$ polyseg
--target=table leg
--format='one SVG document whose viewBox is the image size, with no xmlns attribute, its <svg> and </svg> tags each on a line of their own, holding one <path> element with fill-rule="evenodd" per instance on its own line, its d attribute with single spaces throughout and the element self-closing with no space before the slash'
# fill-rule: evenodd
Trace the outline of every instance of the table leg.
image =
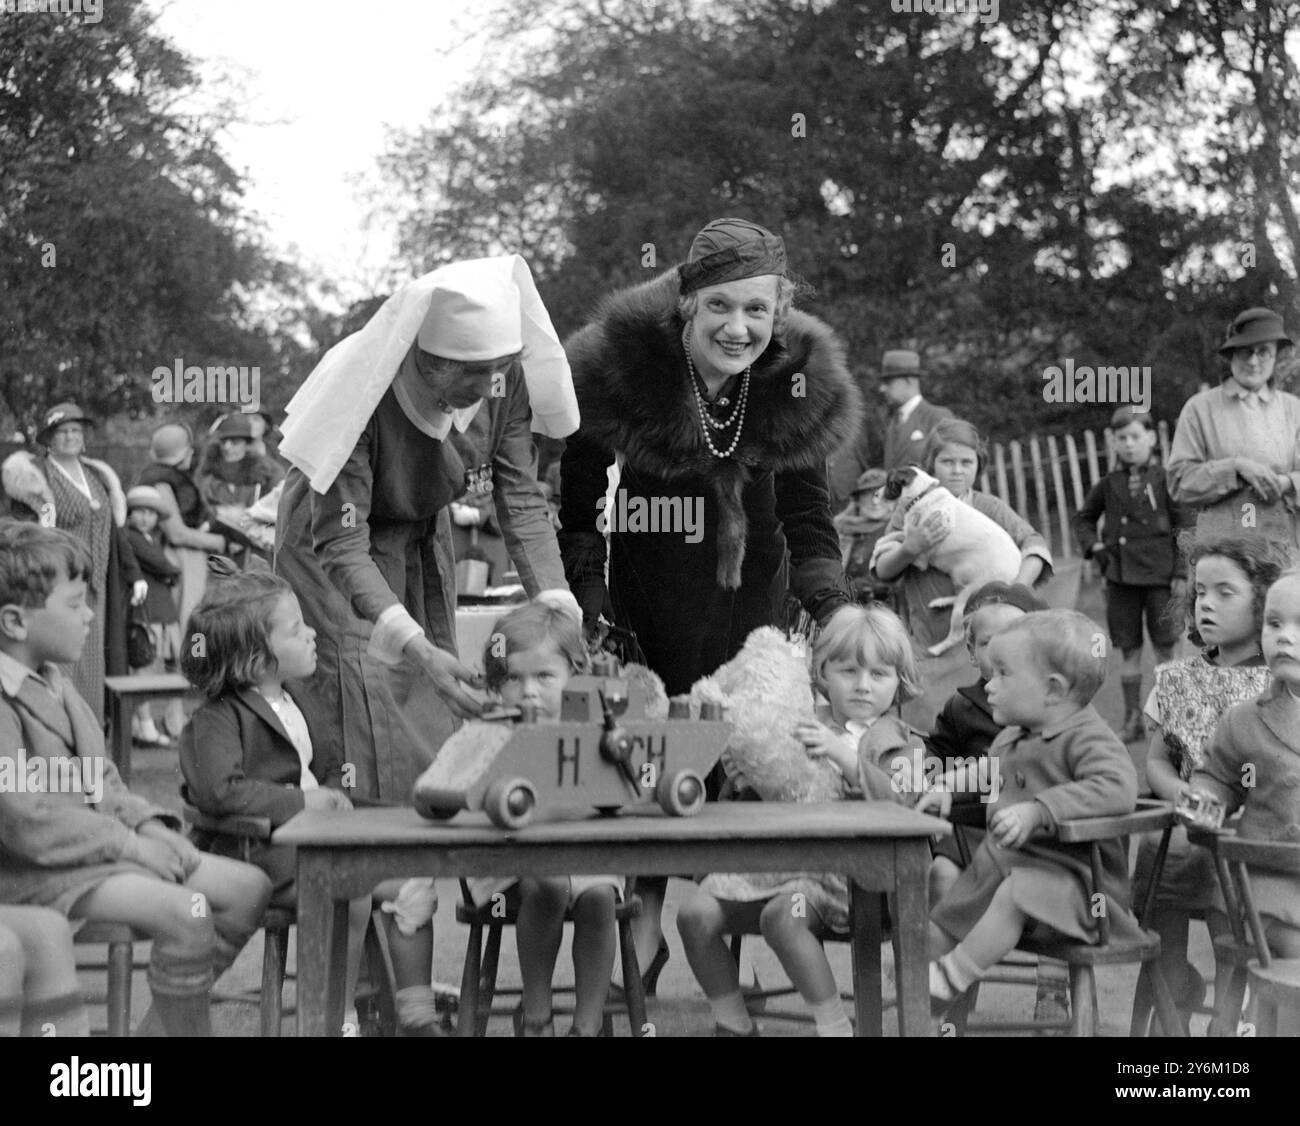
<svg viewBox="0 0 1300 1126">
<path fill-rule="evenodd" d="M 299 854 L 297 925 L 298 929 L 298 1036 L 303 1037 L 339 1036 L 341 1032 L 346 974 L 348 929 L 348 901 L 331 899 L 326 880 L 316 876 L 312 863 Z M 321 857 L 322 864 L 328 865 L 328 854 Z"/>
<path fill-rule="evenodd" d="M 112 759 L 124 784 L 129 785 L 131 768 L 131 727 L 127 713 L 127 707 L 122 696 L 116 693 L 110 693 L 110 720 L 112 739 Z"/>
<path fill-rule="evenodd" d="M 930 855 L 928 839 L 898 840 L 895 845 L 895 887 L 893 928 L 900 1036 L 927 1036 L 931 1034 L 928 970 L 928 893 L 927 881 Z"/>
<path fill-rule="evenodd" d="M 851 950 L 855 1005 L 856 1035 L 878 1037 L 883 1036 L 883 1012 L 881 946 L 883 933 L 880 894 L 862 888 L 850 881 L 850 923 L 852 935 Z"/>
</svg>

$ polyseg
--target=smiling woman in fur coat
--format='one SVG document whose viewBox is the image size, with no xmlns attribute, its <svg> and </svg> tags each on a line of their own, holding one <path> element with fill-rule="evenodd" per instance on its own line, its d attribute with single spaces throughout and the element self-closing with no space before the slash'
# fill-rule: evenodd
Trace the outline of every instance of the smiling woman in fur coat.
<svg viewBox="0 0 1300 1126">
<path fill-rule="evenodd" d="M 579 432 L 568 439 L 562 463 L 560 547 L 570 588 L 579 599 L 589 628 L 605 611 L 615 625 L 635 632 L 647 665 L 662 677 L 669 694 L 680 694 L 735 655 L 753 629 L 779 623 L 789 592 L 820 622 L 852 600 L 828 504 L 827 457 L 858 432 L 862 404 L 836 336 L 827 325 L 790 307 L 795 286 L 786 276 L 785 246 L 778 236 L 744 219 L 713 220 L 695 237 L 686 262 L 651 282 L 609 296 L 592 322 L 566 342 L 582 419 Z M 609 498 L 607 472 L 617 463 L 619 477 Z"/>
</svg>

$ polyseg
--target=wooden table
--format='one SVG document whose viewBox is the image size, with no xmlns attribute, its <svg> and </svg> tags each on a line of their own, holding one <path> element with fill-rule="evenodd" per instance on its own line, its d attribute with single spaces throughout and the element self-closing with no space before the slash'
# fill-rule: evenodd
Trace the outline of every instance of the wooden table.
<svg viewBox="0 0 1300 1126">
<path fill-rule="evenodd" d="M 138 676 L 117 676 L 105 678 L 105 687 L 109 705 L 110 740 L 109 745 L 110 755 L 124 783 L 129 785 L 131 766 L 132 740 L 132 717 L 135 707 L 142 703 L 183 698 L 194 689 L 181 674 L 172 673 Z"/>
<path fill-rule="evenodd" d="M 927 944 L 929 837 L 951 831 L 947 823 L 887 802 L 848 801 L 823 805 L 768 803 L 711 803 L 696 817 L 676 818 L 654 813 L 549 821 L 512 832 L 492 828 L 482 814 L 462 813 L 450 824 L 427 823 L 409 808 L 371 808 L 345 812 L 303 811 L 275 832 L 272 843 L 298 847 L 298 1028 L 300 1036 L 321 1036 L 342 1027 L 349 899 L 368 893 L 384 878 L 592 874 L 612 871 L 633 875 L 719 871 L 840 871 L 851 879 L 850 911 L 857 1034 L 882 1035 L 881 944 L 883 894 L 891 894 L 900 1033 L 905 1036 L 930 1035 Z"/>
</svg>

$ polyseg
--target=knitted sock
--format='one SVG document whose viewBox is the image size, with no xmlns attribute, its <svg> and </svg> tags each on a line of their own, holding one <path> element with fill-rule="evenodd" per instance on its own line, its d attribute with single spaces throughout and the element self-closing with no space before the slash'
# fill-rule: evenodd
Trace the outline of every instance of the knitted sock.
<svg viewBox="0 0 1300 1126">
<path fill-rule="evenodd" d="M 398 1020 L 402 1027 L 416 1029 L 432 1027 L 440 1021 L 440 1015 L 437 1009 L 435 993 L 429 985 L 416 985 L 398 989 L 395 994 Z"/>
<path fill-rule="evenodd" d="M 834 996 L 826 1001 L 809 1004 L 819 1037 L 849 1037 L 853 1035 L 852 1026 L 839 996 Z"/>
<path fill-rule="evenodd" d="M 746 1034 L 752 1029 L 753 1024 L 744 1001 L 743 993 L 738 990 L 718 998 L 711 998 L 710 1003 L 717 1024 L 737 1033 Z"/>
<path fill-rule="evenodd" d="M 1121 683 L 1125 707 L 1125 718 L 1134 712 L 1141 713 L 1142 709 L 1141 691 L 1142 677 L 1140 673 L 1136 676 L 1122 676 Z"/>
<path fill-rule="evenodd" d="M 22 1012 L 22 1035 L 34 1037 L 53 1035 L 61 1037 L 75 1036 L 82 1037 L 90 1035 L 89 1020 L 83 996 L 78 992 L 26 1002 Z M 0 1001 L 0 1011 L 4 1007 Z"/>
<path fill-rule="evenodd" d="M 964 949 L 962 944 L 958 944 L 954 949 L 939 960 L 949 980 L 958 991 L 965 992 L 983 977 L 984 971 L 970 956 Z"/>
<path fill-rule="evenodd" d="M 929 974 L 929 993 L 932 1000 L 946 1004 L 956 999 L 958 994 L 956 990 L 938 961 L 931 961 L 928 966 Z"/>
<path fill-rule="evenodd" d="M 155 1008 L 168 1037 L 211 1037 L 209 994 L 213 981 L 212 956 L 210 952 L 194 955 L 178 955 L 162 949 L 155 942 L 148 971 L 148 980 Z"/>
</svg>

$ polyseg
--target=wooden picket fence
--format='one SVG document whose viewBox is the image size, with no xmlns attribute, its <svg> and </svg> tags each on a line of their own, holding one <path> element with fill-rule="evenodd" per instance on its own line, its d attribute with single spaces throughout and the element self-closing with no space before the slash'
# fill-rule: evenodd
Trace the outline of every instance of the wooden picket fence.
<svg viewBox="0 0 1300 1126">
<path fill-rule="evenodd" d="M 1100 439 L 1089 429 L 1078 439 L 1072 434 L 1040 436 L 991 445 L 989 460 L 979 488 L 998 497 L 1037 529 L 1046 539 L 1057 562 L 1077 557 L 1078 551 L 1069 523 L 1084 503 L 1088 490 L 1116 466 L 1117 459 L 1111 430 L 1104 429 Z M 1162 461 L 1168 462 L 1170 438 L 1167 422 L 1160 420 L 1156 426 Z"/>
</svg>

